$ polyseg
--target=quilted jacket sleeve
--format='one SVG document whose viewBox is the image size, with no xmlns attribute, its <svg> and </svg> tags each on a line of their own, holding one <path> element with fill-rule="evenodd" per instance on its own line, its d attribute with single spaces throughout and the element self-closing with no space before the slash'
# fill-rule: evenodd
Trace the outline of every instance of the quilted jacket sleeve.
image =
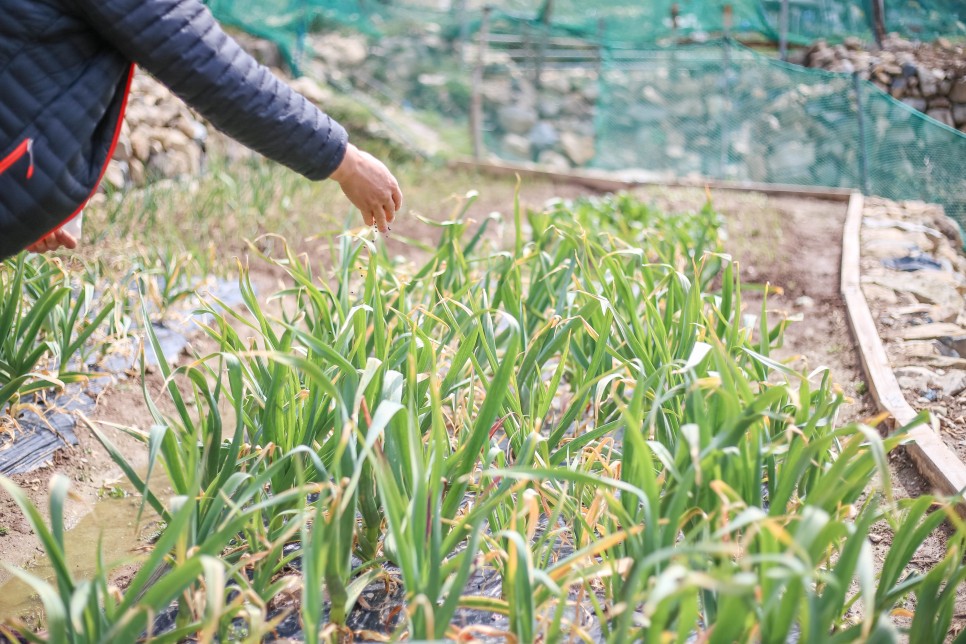
<svg viewBox="0 0 966 644">
<path fill-rule="evenodd" d="M 325 179 L 338 167 L 344 156 L 348 138 L 345 129 L 257 62 L 223 31 L 201 0 L 74 0 L 94 28 L 124 55 L 148 71 L 225 133 L 267 157 L 287 166 L 311 179 Z"/>
</svg>

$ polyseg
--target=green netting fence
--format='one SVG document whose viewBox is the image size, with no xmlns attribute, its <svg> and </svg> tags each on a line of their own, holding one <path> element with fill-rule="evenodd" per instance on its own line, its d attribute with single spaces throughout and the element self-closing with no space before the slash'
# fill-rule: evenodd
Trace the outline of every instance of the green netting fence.
<svg viewBox="0 0 966 644">
<path fill-rule="evenodd" d="M 591 166 L 613 170 L 639 169 L 670 175 L 813 186 L 848 187 L 894 199 L 920 199 L 944 204 L 949 214 L 966 221 L 966 135 L 929 118 L 855 77 L 790 65 L 724 39 L 674 46 L 627 44 L 658 39 L 670 29 L 670 1 L 632 2 L 625 0 L 554 0 L 550 17 L 546 3 L 502 0 L 496 23 L 503 25 L 549 25 L 578 35 L 593 28 L 602 60 L 579 71 L 596 86 L 593 102 L 566 125 L 538 114 L 542 133 L 553 139 L 576 119 L 584 135 L 593 139 Z M 307 32 L 343 24 L 372 35 L 404 37 L 417 25 L 435 24 L 454 38 L 471 32 L 482 5 L 476 0 L 261 0 L 210 0 L 211 9 L 222 21 L 278 43 L 290 59 L 299 59 Z M 803 37 L 860 34 L 868 32 L 867 0 L 851 3 L 834 0 L 790 0 L 790 28 Z M 886 19 L 903 20 L 900 31 L 931 34 L 961 30 L 966 3 L 943 0 L 886 0 Z M 723 3 L 679 0 L 677 34 L 717 31 Z M 779 4 L 770 0 L 735 0 L 735 33 L 752 30 L 768 33 Z M 513 159 L 528 152 L 511 153 L 493 106 L 487 111 L 486 146 L 494 155 Z M 496 65 L 487 76 L 507 74 L 512 85 L 526 84 L 519 72 Z M 408 94 L 397 97 L 400 104 L 428 105 L 426 98 Z M 537 156 L 538 147 L 522 141 L 520 132 L 514 142 Z M 451 62 L 464 81 L 470 74 L 456 60 Z"/>
<path fill-rule="evenodd" d="M 650 45 L 672 37 L 701 39 L 724 33 L 725 7 L 731 7 L 733 33 L 756 34 L 776 41 L 781 37 L 781 0 L 494 0 L 485 3 L 480 0 L 209 0 L 208 4 L 220 20 L 277 42 L 291 62 L 296 63 L 303 34 L 324 25 L 344 25 L 375 35 L 403 32 L 410 24 L 435 23 L 450 34 L 469 35 L 477 29 L 484 3 L 515 22 L 521 31 L 529 25 L 543 25 L 556 33 L 602 39 L 610 45 Z M 789 43 L 805 44 L 819 38 L 838 40 L 851 36 L 871 41 L 873 32 L 872 0 L 787 0 L 788 21 L 785 35 Z M 966 37 L 966 3 L 961 0 L 884 0 L 886 30 L 913 39 L 933 39 L 939 36 Z M 676 9 L 677 21 L 672 21 L 672 7 Z"/>
<path fill-rule="evenodd" d="M 857 77 L 790 65 L 724 40 L 695 46 L 612 52 L 603 63 L 596 119 L 596 152 L 592 166 L 613 170 L 634 168 L 683 176 L 810 186 L 846 187 L 893 199 L 919 199 L 943 204 L 950 215 L 966 219 L 966 135 L 928 117 Z"/>
</svg>

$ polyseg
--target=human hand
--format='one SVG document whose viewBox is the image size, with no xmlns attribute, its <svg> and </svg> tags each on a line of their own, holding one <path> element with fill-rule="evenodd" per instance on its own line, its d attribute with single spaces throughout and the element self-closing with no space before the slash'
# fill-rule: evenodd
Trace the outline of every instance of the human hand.
<svg viewBox="0 0 966 644">
<path fill-rule="evenodd" d="M 52 252 L 62 247 L 69 249 L 76 249 L 78 242 L 73 236 L 61 229 L 59 229 L 42 238 L 42 239 L 27 247 L 28 251 L 36 253 Z"/>
<path fill-rule="evenodd" d="M 383 163 L 371 155 L 349 144 L 344 159 L 331 178 L 339 183 L 346 197 L 360 210 L 367 225 L 376 225 L 380 232 L 387 232 L 389 223 L 393 221 L 402 204 L 402 195 L 397 180 Z"/>
</svg>

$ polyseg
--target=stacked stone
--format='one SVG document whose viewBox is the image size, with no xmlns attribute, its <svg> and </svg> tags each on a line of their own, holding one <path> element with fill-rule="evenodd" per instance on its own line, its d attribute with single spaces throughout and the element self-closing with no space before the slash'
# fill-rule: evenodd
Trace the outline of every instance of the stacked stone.
<svg viewBox="0 0 966 644">
<path fill-rule="evenodd" d="M 142 186 L 152 180 L 200 174 L 203 164 L 208 130 L 201 120 L 191 112 L 184 103 L 153 78 L 139 70 L 134 77 L 125 117 L 114 156 L 105 173 L 105 181 L 111 186 L 118 189 L 131 185 Z"/>
<path fill-rule="evenodd" d="M 199 175 L 203 170 L 207 149 L 212 143 L 231 160 L 250 158 L 254 153 L 214 130 L 167 88 L 145 72 L 138 70 L 133 80 L 124 120 L 114 156 L 105 173 L 105 184 L 117 189 L 133 186 L 140 187 L 157 180 Z M 260 62 L 272 68 L 274 73 L 285 80 L 296 90 L 317 104 L 323 104 L 331 97 L 327 90 L 308 77 L 293 80 L 282 68 L 284 64 L 276 46 L 272 43 L 239 33 L 234 35 L 246 50 Z"/>
<path fill-rule="evenodd" d="M 530 73 L 516 67 L 508 61 L 503 61 L 501 70 L 487 75 L 481 89 L 487 120 L 486 129 L 496 137 L 496 148 L 501 157 L 513 160 L 534 161 L 560 170 L 587 165 L 596 155 L 595 113 L 599 90 L 596 71 L 584 68 L 543 70 L 538 87 Z"/>
<path fill-rule="evenodd" d="M 831 46 L 821 40 L 805 52 L 804 62 L 807 66 L 845 73 L 858 72 L 861 77 L 872 82 L 895 98 L 941 122 L 966 132 L 966 47 L 961 43 L 954 44 L 942 38 L 933 43 L 916 43 L 892 35 L 884 41 L 881 49 L 870 51 L 857 39 L 848 39 L 842 44 Z"/>
<path fill-rule="evenodd" d="M 917 409 L 929 409 L 938 423 L 944 440 L 962 454 L 966 454 L 966 313 L 966 259 L 960 250 L 963 244 L 958 226 L 945 216 L 941 207 L 917 202 L 895 202 L 877 198 L 866 198 L 862 231 L 862 288 L 872 311 L 900 386 L 907 400 Z"/>
</svg>

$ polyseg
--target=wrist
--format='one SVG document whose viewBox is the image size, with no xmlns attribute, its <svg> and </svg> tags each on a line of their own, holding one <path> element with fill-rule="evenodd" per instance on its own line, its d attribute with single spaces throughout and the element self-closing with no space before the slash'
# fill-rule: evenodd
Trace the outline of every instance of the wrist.
<svg viewBox="0 0 966 644">
<path fill-rule="evenodd" d="M 346 147 L 345 154 L 341 163 L 329 177 L 340 184 L 355 172 L 358 160 L 358 150 L 353 144 L 348 143 Z"/>
</svg>

